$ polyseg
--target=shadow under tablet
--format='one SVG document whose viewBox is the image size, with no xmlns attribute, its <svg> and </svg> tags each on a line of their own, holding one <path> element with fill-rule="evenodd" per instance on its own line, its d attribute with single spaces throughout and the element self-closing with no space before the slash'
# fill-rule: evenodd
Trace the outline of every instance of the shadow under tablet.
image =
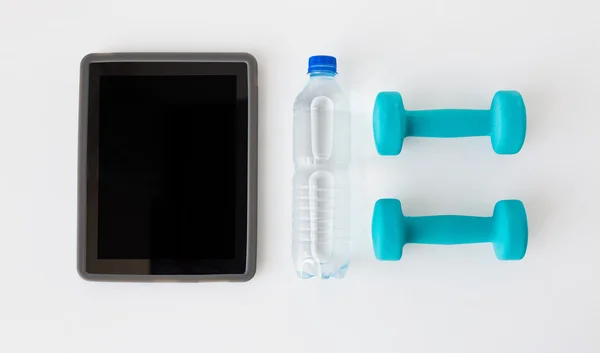
<svg viewBox="0 0 600 353">
<path fill-rule="evenodd" d="M 92 54 L 83 59 L 81 80 L 79 206 L 79 273 L 87 280 L 250 280 L 254 274 L 256 259 L 256 138 L 257 128 L 256 61 L 248 54 L 126 54 Z"/>
</svg>

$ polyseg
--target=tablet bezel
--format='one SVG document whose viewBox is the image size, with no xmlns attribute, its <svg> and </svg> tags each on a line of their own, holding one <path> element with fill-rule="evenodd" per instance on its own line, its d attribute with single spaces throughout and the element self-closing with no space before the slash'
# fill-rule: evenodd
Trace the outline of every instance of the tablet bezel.
<svg viewBox="0 0 600 353">
<path fill-rule="evenodd" d="M 81 277 L 88 280 L 127 281 L 204 281 L 208 280 L 247 281 L 254 276 L 256 265 L 256 193 L 257 161 L 257 107 L 258 103 L 257 90 L 257 63 L 252 55 L 245 53 L 118 53 L 102 54 L 94 53 L 84 57 L 81 63 L 79 127 L 78 251 L 78 271 Z M 98 172 L 98 113 L 90 110 L 97 106 L 97 94 L 91 94 L 101 74 L 131 75 L 222 74 L 235 74 L 238 81 L 238 97 L 247 96 L 248 135 L 246 173 L 246 224 L 245 249 L 236 246 L 236 260 L 199 260 L 204 267 L 219 266 L 219 261 L 238 261 L 235 273 L 217 274 L 205 270 L 199 271 L 194 270 L 192 274 L 173 274 L 168 271 L 164 274 L 148 274 L 151 260 L 110 260 L 97 258 Z M 242 63 L 247 66 L 245 72 L 236 72 L 235 65 L 226 65 L 230 63 Z M 169 263 L 170 267 L 174 268 L 173 272 L 190 272 L 189 267 L 184 271 L 178 268 L 178 263 Z M 248 90 L 240 90 L 240 82 L 245 82 Z"/>
</svg>

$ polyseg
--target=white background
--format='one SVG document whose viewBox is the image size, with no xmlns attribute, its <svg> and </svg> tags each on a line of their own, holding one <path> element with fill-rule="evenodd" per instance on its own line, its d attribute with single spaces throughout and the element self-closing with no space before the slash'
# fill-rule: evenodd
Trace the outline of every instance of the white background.
<svg viewBox="0 0 600 353">
<path fill-rule="evenodd" d="M 598 352 L 600 348 L 600 234 L 598 163 L 600 28 L 595 1 L 509 0 L 433 0 L 389 1 L 367 0 L 244 1 L 70 0 L 0 0 L 0 351 L 53 353 L 140 352 L 486 352 Z M 259 61 L 260 106 L 258 266 L 256 277 L 248 283 L 170 284 L 89 283 L 76 274 L 76 176 L 79 61 L 86 53 L 117 51 L 248 51 Z M 290 261 L 292 100 L 304 84 L 307 56 L 324 53 L 338 56 L 340 79 L 349 93 L 353 107 L 357 173 L 354 255 L 348 276 L 343 281 L 298 280 Z M 372 206 L 378 197 L 399 197 L 407 215 L 446 213 L 490 215 L 495 202 L 506 197 L 523 199 L 529 215 L 530 247 L 523 262 L 497 262 L 490 244 L 451 247 L 407 246 L 401 262 L 383 263 L 373 259 L 369 228 Z M 513 156 L 495 156 L 488 139 L 407 139 L 400 157 L 377 157 L 372 139 L 370 114 L 375 95 L 381 90 L 399 90 L 407 108 L 487 108 L 496 89 L 516 89 L 523 93 L 528 111 L 528 137 L 522 152 Z"/>
</svg>

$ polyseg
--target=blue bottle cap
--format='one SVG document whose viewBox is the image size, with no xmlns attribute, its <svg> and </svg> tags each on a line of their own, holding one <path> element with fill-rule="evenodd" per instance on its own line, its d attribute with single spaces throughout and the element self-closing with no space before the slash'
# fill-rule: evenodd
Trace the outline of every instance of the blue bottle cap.
<svg viewBox="0 0 600 353">
<path fill-rule="evenodd" d="M 317 55 L 309 57 L 308 66 L 308 73 L 319 72 L 337 74 L 337 62 L 336 58 L 332 56 L 322 55 Z"/>
</svg>

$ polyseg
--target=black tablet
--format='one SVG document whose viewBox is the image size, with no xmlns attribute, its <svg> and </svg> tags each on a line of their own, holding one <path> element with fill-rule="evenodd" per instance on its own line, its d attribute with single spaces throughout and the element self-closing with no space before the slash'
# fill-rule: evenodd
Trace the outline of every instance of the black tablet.
<svg viewBox="0 0 600 353">
<path fill-rule="evenodd" d="M 114 53 L 110 54 L 90 54 L 83 59 L 81 65 L 79 153 L 78 254 L 78 271 L 87 280 L 124 280 L 141 281 L 166 280 L 196 281 L 201 280 L 249 280 L 254 276 L 256 260 L 257 90 L 257 64 L 253 56 L 243 53 Z"/>
</svg>

